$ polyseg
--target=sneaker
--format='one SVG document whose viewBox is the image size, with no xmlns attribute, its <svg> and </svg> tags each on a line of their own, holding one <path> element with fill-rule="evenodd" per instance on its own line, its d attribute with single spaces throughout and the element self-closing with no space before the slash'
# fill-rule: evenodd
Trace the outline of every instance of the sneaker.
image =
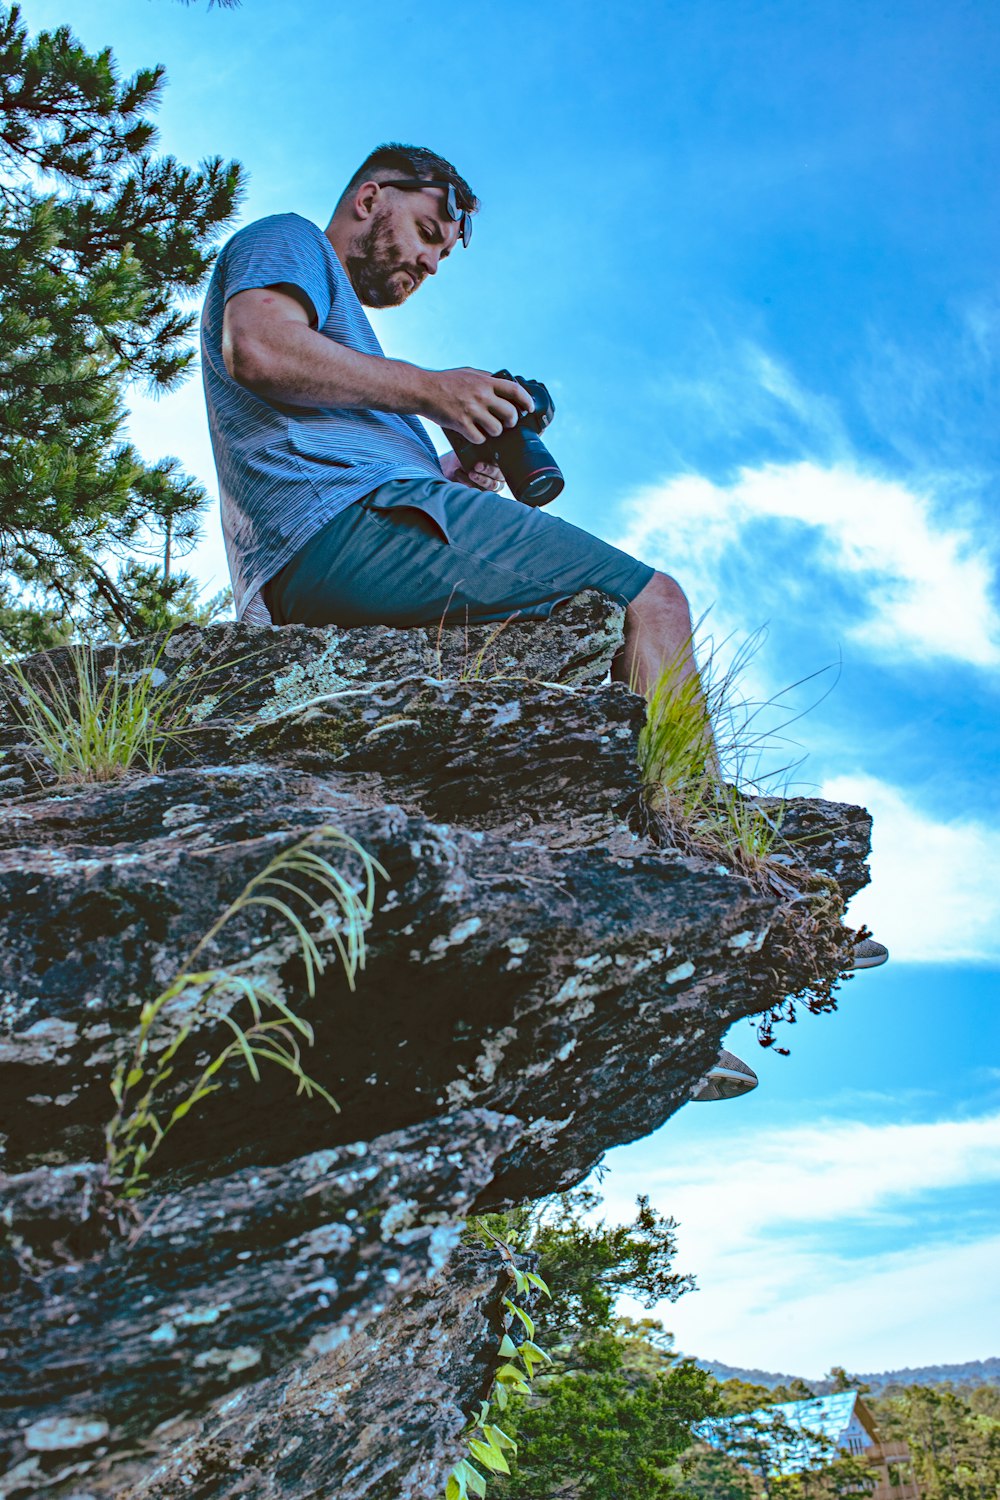
<svg viewBox="0 0 1000 1500">
<path fill-rule="evenodd" d="M 848 967 L 852 970 L 866 969 L 880 966 L 888 960 L 889 954 L 888 949 L 883 945 L 870 937 L 865 937 L 853 946 L 853 961 Z"/>
<path fill-rule="evenodd" d="M 727 1050 L 721 1050 L 715 1064 L 704 1077 L 691 1097 L 693 1102 L 706 1102 L 733 1098 L 747 1093 L 758 1086 L 758 1078 L 751 1068 L 743 1061 Z"/>
</svg>

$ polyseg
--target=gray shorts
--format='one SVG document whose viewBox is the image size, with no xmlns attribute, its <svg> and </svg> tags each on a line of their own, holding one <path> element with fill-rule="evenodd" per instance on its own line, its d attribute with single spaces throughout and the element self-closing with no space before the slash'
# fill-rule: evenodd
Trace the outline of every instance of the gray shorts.
<svg viewBox="0 0 1000 1500">
<path fill-rule="evenodd" d="M 430 477 L 390 481 L 347 508 L 326 524 L 267 585 L 263 594 L 275 624 L 355 626 L 378 623 L 397 626 L 493 621 L 547 616 L 555 606 L 586 588 L 595 588 L 629 604 L 652 577 L 655 570 L 564 520 L 505 497 Z"/>
</svg>

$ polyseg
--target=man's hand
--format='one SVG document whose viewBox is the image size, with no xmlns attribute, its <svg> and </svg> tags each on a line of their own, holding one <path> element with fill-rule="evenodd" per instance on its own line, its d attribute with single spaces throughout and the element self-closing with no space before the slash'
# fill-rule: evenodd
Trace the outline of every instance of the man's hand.
<svg viewBox="0 0 1000 1500">
<path fill-rule="evenodd" d="M 423 372 L 420 413 L 444 428 L 456 431 L 467 441 L 477 444 L 500 435 L 517 424 L 521 416 L 534 410 L 534 401 L 519 383 L 471 368 L 449 370 Z"/>
<path fill-rule="evenodd" d="M 465 471 L 455 452 L 448 452 L 440 456 L 440 465 L 445 478 L 450 481 L 487 491 L 498 491 L 504 482 L 502 472 L 498 467 L 484 463 L 476 463 L 470 471 Z"/>
</svg>

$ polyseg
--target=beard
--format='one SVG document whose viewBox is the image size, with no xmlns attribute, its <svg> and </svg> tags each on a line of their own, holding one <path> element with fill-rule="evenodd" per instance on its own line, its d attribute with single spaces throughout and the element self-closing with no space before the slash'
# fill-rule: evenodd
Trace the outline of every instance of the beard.
<svg viewBox="0 0 1000 1500">
<path fill-rule="evenodd" d="M 352 253 L 347 256 L 346 267 L 348 275 L 359 301 L 365 306 L 377 309 L 400 305 L 416 288 L 422 278 L 403 264 L 393 235 L 388 212 L 375 214 L 366 230 L 355 240 Z"/>
</svg>

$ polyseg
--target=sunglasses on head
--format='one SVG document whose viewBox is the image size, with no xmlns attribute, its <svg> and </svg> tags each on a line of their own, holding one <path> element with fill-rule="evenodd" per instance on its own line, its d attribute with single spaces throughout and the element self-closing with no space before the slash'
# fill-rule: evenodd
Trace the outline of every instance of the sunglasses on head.
<svg viewBox="0 0 1000 1500">
<path fill-rule="evenodd" d="M 449 219 L 459 224 L 459 233 L 462 244 L 467 248 L 471 240 L 472 228 L 472 219 L 470 214 L 459 206 L 455 185 L 449 181 L 436 179 L 407 179 L 386 181 L 379 185 L 383 187 L 390 187 L 406 191 L 421 191 L 427 188 L 438 188 L 446 190 L 445 206 Z"/>
</svg>

